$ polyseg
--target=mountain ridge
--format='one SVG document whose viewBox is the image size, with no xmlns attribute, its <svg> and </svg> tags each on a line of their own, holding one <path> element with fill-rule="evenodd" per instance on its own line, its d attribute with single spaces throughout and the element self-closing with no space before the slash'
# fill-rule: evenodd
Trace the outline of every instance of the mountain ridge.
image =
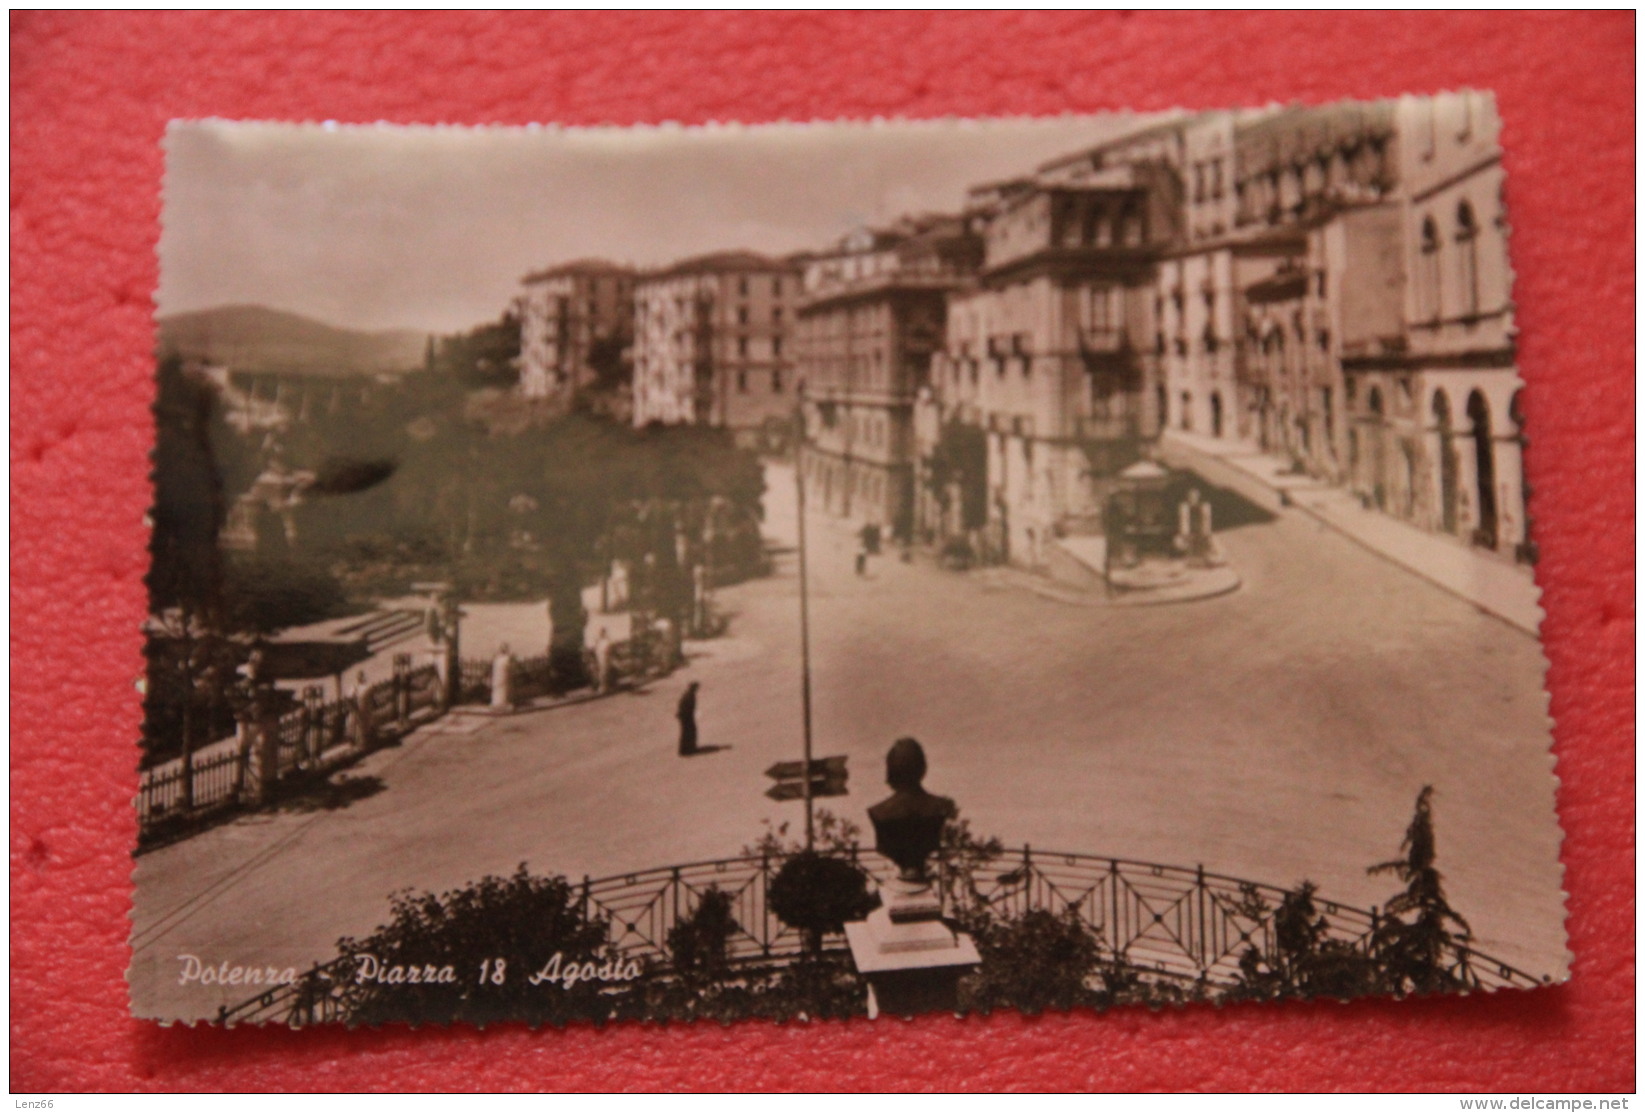
<svg viewBox="0 0 1645 1113">
<path fill-rule="evenodd" d="M 340 376 L 404 373 L 421 367 L 430 333 L 413 329 L 357 330 L 334 325 L 297 313 L 253 304 L 236 304 L 170 314 L 157 318 L 160 359 L 176 356 L 226 366 L 235 371 Z"/>
</svg>

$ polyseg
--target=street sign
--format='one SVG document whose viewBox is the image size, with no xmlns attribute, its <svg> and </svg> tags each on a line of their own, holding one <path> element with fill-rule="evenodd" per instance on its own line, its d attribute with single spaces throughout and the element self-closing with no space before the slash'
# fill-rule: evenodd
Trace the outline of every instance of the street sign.
<svg viewBox="0 0 1645 1113">
<path fill-rule="evenodd" d="M 845 755 L 811 760 L 810 769 L 810 793 L 813 798 L 845 795 L 848 791 L 847 786 L 848 774 Z M 776 762 L 766 770 L 766 775 L 777 782 L 767 790 L 766 795 L 777 802 L 801 799 L 807 794 L 804 778 L 805 762 L 796 760 Z"/>
<path fill-rule="evenodd" d="M 846 776 L 846 755 L 812 759 L 812 774 L 814 778 L 831 775 Z M 765 775 L 777 781 L 799 780 L 805 762 L 798 760 L 776 762 L 765 771 Z"/>
<path fill-rule="evenodd" d="M 805 795 L 804 786 L 799 780 L 780 782 L 769 788 L 765 794 L 771 799 L 779 802 L 802 799 Z M 812 798 L 817 798 L 847 795 L 848 791 L 845 780 L 815 780 L 812 784 Z"/>
</svg>

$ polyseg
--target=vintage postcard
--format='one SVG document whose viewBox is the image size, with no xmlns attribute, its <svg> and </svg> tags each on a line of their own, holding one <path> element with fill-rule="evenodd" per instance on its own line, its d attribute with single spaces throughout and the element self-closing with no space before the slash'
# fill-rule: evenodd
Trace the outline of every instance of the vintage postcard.
<svg viewBox="0 0 1645 1113">
<path fill-rule="evenodd" d="M 1559 845 L 1527 490 L 1497 114 L 1489 93 L 1464 92 L 1370 103 L 1057 119 L 586 130 L 177 122 L 166 137 L 148 642 L 129 980 L 134 1015 L 168 1022 L 381 1024 L 832 1017 L 1527 989 L 1568 977 Z"/>
</svg>

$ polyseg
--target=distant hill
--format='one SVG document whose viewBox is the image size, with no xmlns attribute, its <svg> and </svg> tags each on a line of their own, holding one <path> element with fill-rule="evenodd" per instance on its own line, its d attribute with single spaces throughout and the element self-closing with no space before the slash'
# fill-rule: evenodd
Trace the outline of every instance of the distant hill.
<svg viewBox="0 0 1645 1113">
<path fill-rule="evenodd" d="M 288 372 L 336 376 L 404 372 L 422 366 L 428 334 L 414 330 L 358 331 L 328 325 L 297 314 L 255 306 L 228 306 L 166 316 L 158 320 L 161 358 L 176 354 L 228 367 L 235 371 Z"/>
</svg>

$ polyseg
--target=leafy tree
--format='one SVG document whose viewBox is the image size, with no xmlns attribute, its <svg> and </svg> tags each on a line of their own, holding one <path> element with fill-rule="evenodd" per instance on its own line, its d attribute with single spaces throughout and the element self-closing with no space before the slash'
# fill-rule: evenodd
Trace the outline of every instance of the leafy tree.
<svg viewBox="0 0 1645 1113">
<path fill-rule="evenodd" d="M 1402 845 L 1406 856 L 1370 868 L 1370 874 L 1395 873 L 1408 888 L 1387 902 L 1365 949 L 1330 935 L 1330 923 L 1315 905 L 1316 886 L 1306 882 L 1285 897 L 1273 915 L 1274 947 L 1269 955 L 1250 947 L 1240 958 L 1241 982 L 1226 995 L 1230 999 L 1288 996 L 1330 996 L 1344 999 L 1372 993 L 1408 994 L 1464 989 L 1473 984 L 1465 956 L 1472 929 L 1446 900 L 1437 868 L 1431 805 L 1433 789 L 1427 785 L 1420 793 Z M 1257 921 L 1267 916 L 1267 907 L 1254 892 L 1247 894 L 1244 915 Z"/>
<path fill-rule="evenodd" d="M 518 381 L 520 349 L 520 322 L 518 314 L 511 309 L 496 320 L 467 331 L 436 339 L 426 362 L 435 374 L 447 375 L 471 389 L 487 387 L 512 387 Z"/>
<path fill-rule="evenodd" d="M 940 876 L 946 905 L 957 920 L 969 930 L 987 928 L 991 915 L 989 906 L 976 881 L 977 872 L 1000 858 L 1004 852 L 1003 842 L 997 837 L 983 838 L 972 833 L 968 820 L 956 818 L 944 827 L 939 855 L 945 867 Z M 1009 872 L 1000 879 L 1006 884 L 1012 884 L 1016 879 Z"/>
<path fill-rule="evenodd" d="M 802 851 L 787 859 L 770 883 L 767 898 L 771 911 L 786 924 L 804 932 L 808 952 L 820 951 L 822 934 L 842 932 L 845 922 L 861 919 L 877 905 L 877 898 L 868 891 L 868 877 L 863 870 L 850 861 L 810 851 Z"/>
<path fill-rule="evenodd" d="M 400 893 L 391 899 L 392 919 L 365 938 L 338 941 L 344 974 L 333 988 L 349 1025 L 369 1025 L 413 1019 L 424 1024 L 485 1023 L 504 1020 L 562 1024 L 575 1019 L 605 1019 L 614 1009 L 606 987 L 620 983 L 624 964 L 609 947 L 607 923 L 584 913 L 574 888 L 561 876 L 532 876 L 523 863 L 511 877 L 490 876 L 437 897 L 429 893 Z M 590 969 L 594 976 L 585 978 L 566 971 Z"/>
<path fill-rule="evenodd" d="M 234 553 L 224 561 L 223 614 L 228 628 L 237 631 L 264 634 L 352 613 L 356 608 L 352 607 L 340 582 L 324 567 L 312 562 L 265 557 L 246 553 Z"/>
<path fill-rule="evenodd" d="M 598 337 L 590 343 L 587 360 L 593 374 L 593 390 L 608 395 L 617 393 L 630 380 L 631 369 L 623 354 L 626 344 L 626 338 L 620 335 Z"/>
<path fill-rule="evenodd" d="M 1371 953 L 1381 966 L 1389 991 L 1428 993 L 1466 988 L 1471 980 L 1461 950 L 1472 938 L 1471 926 L 1448 904 L 1442 885 L 1442 877 L 1435 865 L 1437 856 L 1432 814 L 1433 786 L 1424 786 L 1417 798 L 1415 812 L 1401 845 L 1406 856 L 1370 867 L 1370 874 L 1392 873 L 1407 885 L 1406 890 L 1388 901 L 1372 938 Z"/>
<path fill-rule="evenodd" d="M 1256 947 L 1248 948 L 1240 957 L 1241 983 L 1229 996 L 1236 999 L 1263 999 L 1282 996 L 1325 996 L 1345 999 L 1377 991 L 1378 973 L 1375 962 L 1352 943 L 1331 938 L 1329 920 L 1319 913 L 1314 899 L 1318 887 L 1306 882 L 1285 895 L 1273 916 L 1274 952 L 1265 956 Z M 1246 916 L 1259 920 L 1267 914 L 1266 904 L 1253 892 L 1247 894 Z"/>
<path fill-rule="evenodd" d="M 155 404 L 156 446 L 153 456 L 154 501 L 151 510 L 150 566 L 146 577 L 153 628 L 147 647 L 144 741 L 148 760 L 181 752 L 187 773 L 192 774 L 190 757 L 197 742 L 210 740 L 222 728 L 226 710 L 213 679 L 224 666 L 233 671 L 233 649 L 224 641 L 223 574 L 217 539 L 226 517 L 225 462 L 243 471 L 212 384 L 186 368 L 180 357 L 172 356 L 159 363 Z M 185 808 L 192 803 L 192 775 L 182 782 Z"/>
</svg>

